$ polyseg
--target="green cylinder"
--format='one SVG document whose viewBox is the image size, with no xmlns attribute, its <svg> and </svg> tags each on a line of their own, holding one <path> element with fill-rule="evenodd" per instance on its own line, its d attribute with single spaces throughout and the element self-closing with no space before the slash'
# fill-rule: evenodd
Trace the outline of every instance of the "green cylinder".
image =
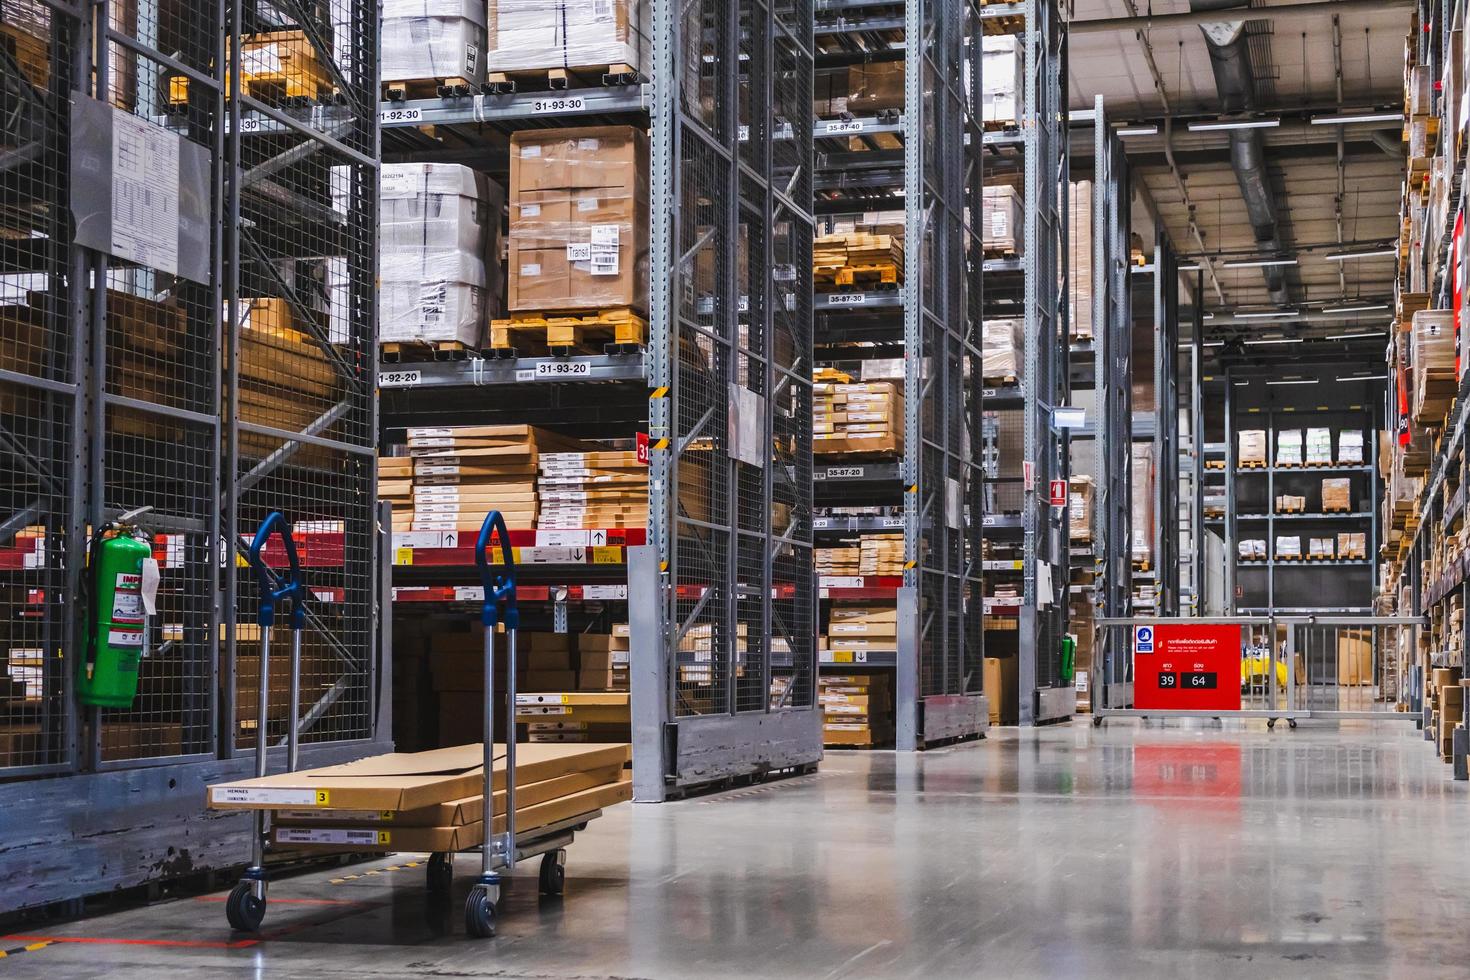
<svg viewBox="0 0 1470 980">
<path fill-rule="evenodd" d="M 93 559 L 93 607 L 90 614 L 91 635 L 86 653 L 81 657 L 78 682 L 79 698 L 83 705 L 116 708 L 130 707 L 137 693 L 139 665 L 145 642 L 146 613 L 142 595 L 142 565 L 151 554 L 150 544 L 127 533 L 120 533 L 101 541 Z"/>
</svg>

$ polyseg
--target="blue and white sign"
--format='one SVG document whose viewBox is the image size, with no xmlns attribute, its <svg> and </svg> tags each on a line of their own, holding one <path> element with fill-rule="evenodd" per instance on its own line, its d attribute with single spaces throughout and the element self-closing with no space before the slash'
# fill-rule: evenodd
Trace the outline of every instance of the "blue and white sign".
<svg viewBox="0 0 1470 980">
<path fill-rule="evenodd" d="M 1154 654 L 1154 627 L 1147 625 L 1135 626 L 1134 647 L 1134 654 Z"/>
</svg>

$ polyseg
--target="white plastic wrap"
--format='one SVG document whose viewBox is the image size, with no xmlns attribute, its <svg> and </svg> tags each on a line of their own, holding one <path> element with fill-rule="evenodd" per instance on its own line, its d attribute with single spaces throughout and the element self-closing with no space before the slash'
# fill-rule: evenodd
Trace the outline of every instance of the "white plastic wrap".
<svg viewBox="0 0 1470 980">
<path fill-rule="evenodd" d="M 652 35 L 647 3 L 636 0 L 490 0 L 488 11 L 488 42 L 487 67 L 490 72 L 532 71 L 544 69 L 603 68 L 622 64 L 641 71 Z"/>
<path fill-rule="evenodd" d="M 1021 39 L 1018 35 L 986 35 L 982 41 L 981 95 L 983 120 L 989 122 L 1013 122 L 1019 119 L 1022 96 L 1024 89 L 1022 68 Z"/>
<path fill-rule="evenodd" d="M 1303 461 L 1303 432 L 1299 429 L 1284 429 L 1277 432 L 1277 440 L 1275 461 L 1277 466 L 1296 465 L 1301 465 Z"/>
<path fill-rule="evenodd" d="M 1361 430 L 1344 430 L 1339 433 L 1337 457 L 1337 462 L 1344 465 L 1359 465 L 1364 463 L 1364 437 Z"/>
<path fill-rule="evenodd" d="M 385 82 L 461 78 L 476 84 L 483 79 L 486 44 L 486 9 L 483 0 L 383 0 L 380 43 L 381 77 Z"/>
<path fill-rule="evenodd" d="M 989 379 L 1021 377 L 1021 358 L 1024 321 L 1020 319 L 1004 318 L 985 319 L 982 328 L 982 376 Z"/>
</svg>

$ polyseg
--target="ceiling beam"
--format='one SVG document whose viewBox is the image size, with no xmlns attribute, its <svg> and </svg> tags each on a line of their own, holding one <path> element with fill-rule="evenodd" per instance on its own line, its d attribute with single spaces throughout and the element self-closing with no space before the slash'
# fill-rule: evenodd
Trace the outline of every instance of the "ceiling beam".
<svg viewBox="0 0 1470 980">
<path fill-rule="evenodd" d="M 1175 28 L 1199 24 L 1270 20 L 1278 22 L 1312 17 L 1361 13 L 1379 13 L 1395 9 L 1410 9 L 1414 0 L 1315 0 L 1311 2 L 1241 9 L 1246 16 L 1235 15 L 1219 10 L 1205 10 L 1163 14 L 1077 20 L 1069 21 L 1068 28 L 1071 37 L 1085 34 L 1148 30 L 1156 28 Z"/>
</svg>

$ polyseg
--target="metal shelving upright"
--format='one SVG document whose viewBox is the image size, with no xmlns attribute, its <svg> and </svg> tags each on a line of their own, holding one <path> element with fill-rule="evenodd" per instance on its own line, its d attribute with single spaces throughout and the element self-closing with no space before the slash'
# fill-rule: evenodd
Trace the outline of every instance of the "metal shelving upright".
<svg viewBox="0 0 1470 980">
<path fill-rule="evenodd" d="M 651 447 L 647 528 L 576 531 L 510 529 L 521 561 L 523 622 L 562 631 L 626 616 L 632 635 L 635 799 L 652 802 L 726 779 L 813 766 L 821 757 L 820 717 L 815 710 L 815 579 L 812 573 L 811 355 L 812 13 L 808 4 L 649 2 L 654 35 L 641 78 L 549 94 L 532 90 L 383 102 L 379 111 L 394 159 L 443 159 L 439 141 L 446 136 L 467 148 L 459 159 L 504 177 L 497 149 L 515 129 L 613 124 L 647 125 L 650 132 L 650 273 L 648 339 L 643 349 L 565 356 L 484 357 L 383 366 L 379 376 L 385 395 L 379 434 L 386 443 L 405 426 L 517 421 L 588 439 L 629 439 L 646 430 Z M 395 600 L 402 614 L 472 601 L 473 550 L 409 533 L 395 541 Z M 709 652 L 690 652 L 689 632 L 708 633 Z M 585 365 L 586 374 L 571 381 L 558 368 Z M 773 697 L 773 674 L 787 682 Z"/>
<path fill-rule="evenodd" d="M 1097 569 L 1093 608 L 1097 617 L 1125 617 L 1132 613 L 1131 511 L 1131 458 L 1133 345 L 1132 274 L 1129 261 L 1131 232 L 1131 176 L 1122 140 L 1108 124 L 1102 97 L 1098 96 L 1094 110 L 1093 199 L 1093 315 L 1095 354 L 1094 471 L 1096 475 L 1093 517 L 1093 549 Z M 1097 630 L 1090 692 L 1093 707 L 1118 707 L 1132 704 L 1127 652 L 1111 648 L 1118 630 Z"/>
<path fill-rule="evenodd" d="M 259 91 L 240 95 L 240 41 L 268 29 L 253 5 L 101 2 L 83 8 L 40 0 L 7 0 L 0 4 L 0 93 L 6 150 L 0 163 L 0 319 L 7 325 L 0 351 L 0 446 L 9 464 L 0 486 L 0 669 L 4 670 L 0 729 L 0 832 L 10 845 L 0 861 L 17 905 L 75 901 L 83 896 L 233 864 L 243 852 L 249 821 L 205 818 L 204 783 L 249 773 L 253 762 L 239 753 L 230 631 L 247 600 L 225 548 L 253 515 L 233 512 L 237 439 L 277 441 L 277 461 L 309 445 L 263 501 L 322 531 L 313 544 L 317 644 L 346 643 L 361 665 L 350 688 L 313 707 L 307 764 L 327 764 L 385 748 L 386 678 L 379 674 L 375 508 L 371 466 L 325 466 L 332 432 L 261 419 L 275 405 L 309 402 L 288 380 L 274 403 L 259 386 L 246 398 L 233 381 L 239 338 L 222 328 L 227 303 L 235 299 L 242 217 L 269 239 L 272 268 L 341 256 L 348 234 L 324 230 L 332 200 L 324 158 L 304 163 L 321 141 L 352 142 L 360 166 L 371 172 L 377 157 L 375 114 L 364 115 L 329 138 L 320 130 L 341 108 L 272 101 Z M 78 702 L 76 677 L 86 649 L 85 553 L 90 531 L 139 508 L 161 573 L 135 697 L 128 708 L 85 708 Z M 357 426 L 356 455 L 371 461 L 372 266 L 360 262 L 345 269 L 340 283 L 359 300 L 339 334 L 312 337 L 279 353 L 348 360 L 359 383 L 338 424 Z M 334 7 L 276 4 L 297 31 L 316 19 L 357 36 L 356 69 L 319 96 L 376 87 L 375 9 L 363 0 L 337 0 Z M 326 224 L 351 230 L 359 257 L 375 254 L 374 183 L 369 176 L 357 194 L 365 213 Z M 312 372 L 282 357 L 275 376 L 290 380 Z M 325 65 L 337 40 L 329 29 L 315 50 Z M 275 202 L 270 208 L 234 207 L 248 193 Z M 85 829 L 67 818 L 80 804 L 90 815 Z M 256 156 L 239 150 L 267 131 Z M 313 318 L 297 316 L 295 328 L 308 337 Z"/>
<path fill-rule="evenodd" d="M 1024 461 L 1031 465 L 1023 506 L 1023 592 L 1018 649 L 1019 715 L 1023 725 L 1068 717 L 1075 712 L 1076 690 L 1062 678 L 1062 645 L 1067 622 L 1065 589 L 1069 542 L 1065 509 L 1048 506 L 1049 481 L 1064 477 L 1066 440 L 1055 425 L 1055 409 L 1068 403 L 1070 381 L 1067 312 L 1059 297 L 1066 292 L 1067 208 L 1060 196 L 1068 181 L 1065 19 L 1055 0 L 1027 0 L 1023 6 L 1024 86 L 1022 101 L 1025 166 L 1025 248 L 1020 260 L 1024 277 L 1025 361 L 1021 382 L 1024 394 Z M 1039 605 L 1045 591 L 1052 593 L 1049 605 Z"/>
</svg>

